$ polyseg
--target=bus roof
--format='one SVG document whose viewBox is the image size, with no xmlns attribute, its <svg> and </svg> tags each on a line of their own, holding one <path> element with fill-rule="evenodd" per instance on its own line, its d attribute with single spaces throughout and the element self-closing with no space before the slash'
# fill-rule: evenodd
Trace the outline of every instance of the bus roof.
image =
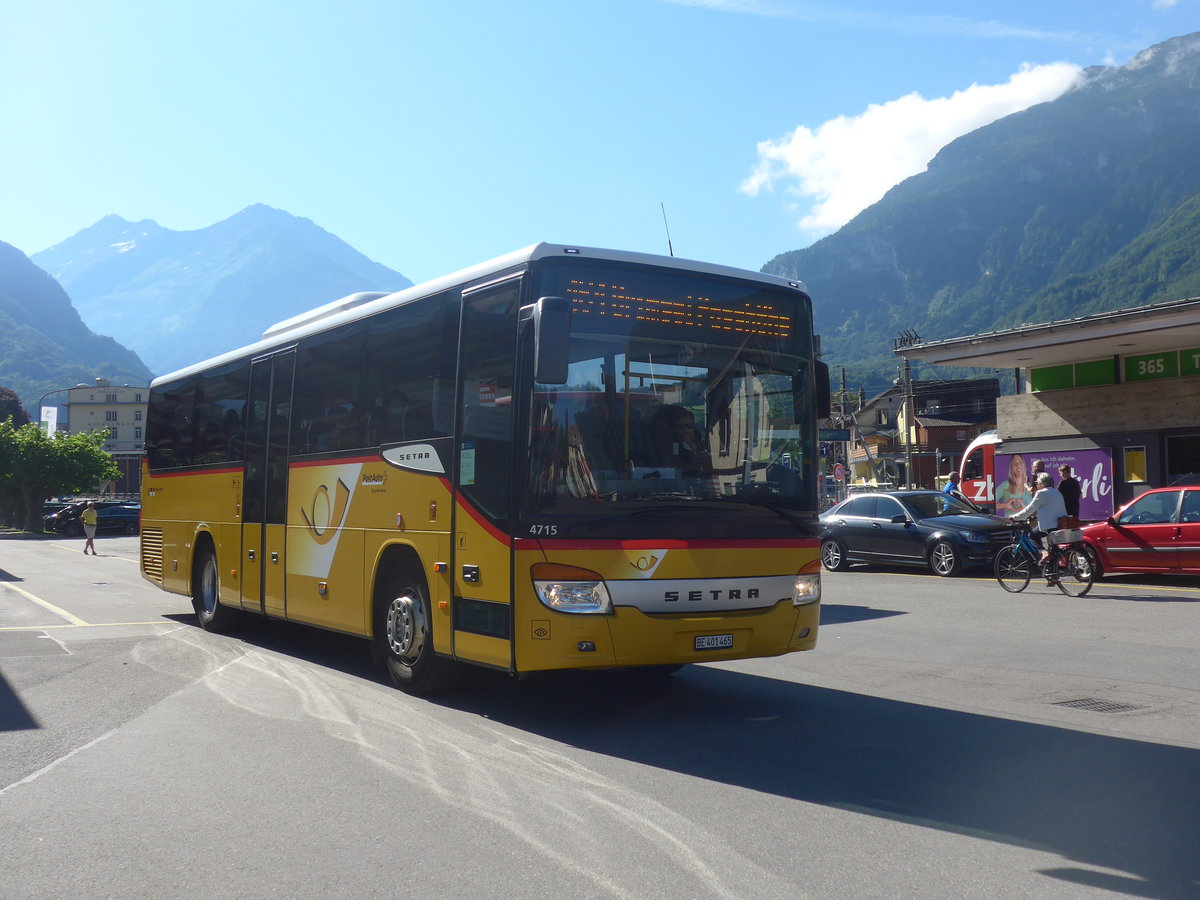
<svg viewBox="0 0 1200 900">
<path fill-rule="evenodd" d="M 561 257 L 594 259 L 671 268 L 688 272 L 755 281 L 774 287 L 790 288 L 808 294 L 803 282 L 757 272 L 670 256 L 559 244 L 538 243 L 505 255 L 393 293 L 361 292 L 349 295 L 277 323 L 266 330 L 260 341 L 157 377 L 151 382 L 152 386 L 201 372 L 224 363 L 269 352 L 273 348 L 289 344 L 309 335 L 460 285 L 471 283 L 533 261 Z"/>
</svg>

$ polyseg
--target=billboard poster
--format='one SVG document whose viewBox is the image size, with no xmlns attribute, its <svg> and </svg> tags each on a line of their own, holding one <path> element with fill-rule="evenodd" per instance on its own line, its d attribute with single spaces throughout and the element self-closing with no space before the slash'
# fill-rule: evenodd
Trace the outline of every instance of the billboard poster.
<svg viewBox="0 0 1200 900">
<path fill-rule="evenodd" d="M 1030 502 L 1035 489 L 1030 474 L 1034 460 L 1042 460 L 1057 485 L 1061 478 L 1058 468 L 1063 464 L 1071 466 L 1072 473 L 1081 486 L 1080 519 L 1087 521 L 1103 520 L 1113 514 L 1113 478 L 1111 449 L 1104 448 L 1091 450 L 1050 450 L 1021 454 L 996 453 L 994 462 L 995 482 L 996 514 L 1007 517 L 1018 511 Z"/>
<path fill-rule="evenodd" d="M 47 407 L 43 406 L 40 410 L 40 418 L 41 426 L 48 436 L 53 436 L 57 430 L 57 407 Z"/>
</svg>

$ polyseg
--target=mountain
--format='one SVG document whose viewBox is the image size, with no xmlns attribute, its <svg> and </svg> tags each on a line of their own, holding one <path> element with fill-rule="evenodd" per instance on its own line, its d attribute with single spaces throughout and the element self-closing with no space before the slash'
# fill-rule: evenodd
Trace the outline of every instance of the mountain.
<svg viewBox="0 0 1200 900">
<path fill-rule="evenodd" d="M 18 249 L 0 241 L 0 384 L 10 388 L 20 396 L 22 404 L 35 420 L 38 416 L 37 401 L 46 392 L 92 382 L 99 376 L 116 384 L 148 384 L 151 372 L 135 354 L 112 339 L 95 334 L 87 328 L 60 285 Z"/>
<path fill-rule="evenodd" d="M 932 340 L 1200 295 L 1200 156 L 1200 32 L 1152 46 L 1123 66 L 1087 69 L 1079 85 L 1057 99 L 1007 117 L 964 136 L 941 149 L 925 172 L 907 179 L 841 229 L 806 249 L 780 254 L 762 271 L 804 280 L 812 291 L 825 359 L 833 366 L 846 366 L 850 384 L 889 384 L 897 369 L 891 342 L 902 329 Z"/>
<path fill-rule="evenodd" d="M 132 223 L 112 214 L 68 239 L 31 257 L 66 288 L 84 321 L 93 328 L 117 336 L 140 355 L 156 374 L 163 374 L 258 340 L 267 326 L 356 291 L 395 291 L 413 283 L 401 274 L 372 261 L 309 220 L 259 204 L 205 229 L 182 232 L 167 230 L 150 220 Z"/>
</svg>

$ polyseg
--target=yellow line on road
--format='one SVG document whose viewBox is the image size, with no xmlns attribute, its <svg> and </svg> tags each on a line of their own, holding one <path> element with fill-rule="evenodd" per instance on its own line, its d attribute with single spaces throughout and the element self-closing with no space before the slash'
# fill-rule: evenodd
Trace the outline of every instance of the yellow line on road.
<svg viewBox="0 0 1200 900">
<path fill-rule="evenodd" d="M 1170 592 L 1200 593 L 1200 588 L 1181 586 L 1159 586 L 1134 583 L 1112 581 L 1107 579 L 1094 581 L 1092 591 L 1102 587 L 1116 589 Z M 911 572 L 883 572 L 875 570 L 865 570 L 860 574 L 885 574 L 900 577 L 931 579 L 941 581 L 954 581 L 933 573 Z M 989 578 L 977 578 L 971 580 L 986 584 L 994 580 Z M 822 575 L 827 578 L 831 573 L 823 570 Z M 1039 578 L 1033 577 L 1031 583 L 1036 582 Z M 837 573 L 844 576 L 849 573 Z"/>
<path fill-rule="evenodd" d="M 90 624 L 70 613 L 40 598 L 9 582 L 0 582 L 0 586 L 6 587 L 18 593 L 30 601 L 63 618 L 73 626 L 85 626 Z"/>
</svg>

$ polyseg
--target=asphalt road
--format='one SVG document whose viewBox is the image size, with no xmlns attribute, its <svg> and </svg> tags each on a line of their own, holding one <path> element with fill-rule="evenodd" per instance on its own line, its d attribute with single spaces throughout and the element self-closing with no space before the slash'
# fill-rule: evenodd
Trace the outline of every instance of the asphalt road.
<svg viewBox="0 0 1200 900">
<path fill-rule="evenodd" d="M 280 624 L 262 623 L 235 637 L 211 636 L 195 626 L 188 600 L 159 592 L 137 575 L 137 538 L 99 538 L 100 557 L 82 557 L 80 540 L 0 538 L 0 897 L 531 897 L 1044 898 L 1200 896 L 1200 578 L 1105 581 L 1080 600 L 1037 585 L 1011 596 L 986 577 L 942 579 L 896 568 L 826 575 L 822 632 L 816 651 L 773 659 L 690 667 L 657 687 L 619 673 L 541 677 L 520 682 L 483 672 L 452 698 L 431 703 L 395 692 L 370 667 L 362 641 Z"/>
</svg>

